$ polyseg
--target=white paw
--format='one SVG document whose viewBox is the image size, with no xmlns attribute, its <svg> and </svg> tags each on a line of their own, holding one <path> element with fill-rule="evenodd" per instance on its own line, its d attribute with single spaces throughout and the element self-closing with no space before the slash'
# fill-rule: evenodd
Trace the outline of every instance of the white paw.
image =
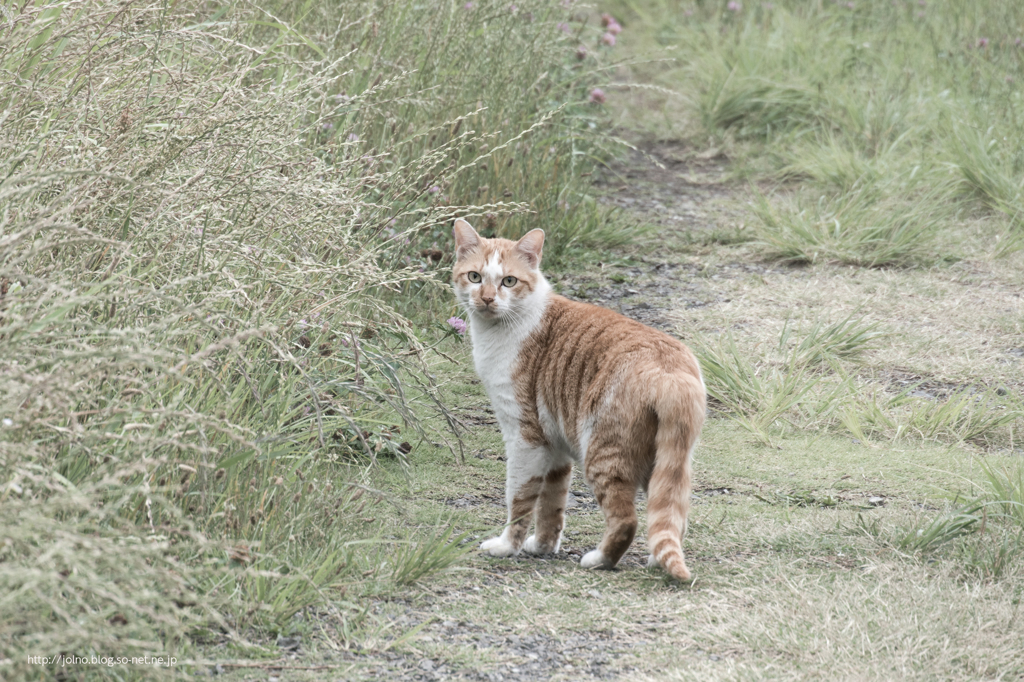
<svg viewBox="0 0 1024 682">
<path fill-rule="evenodd" d="M 580 567 L 587 569 L 612 569 L 614 565 L 610 563 L 603 554 L 600 549 L 596 549 L 589 552 L 583 556 L 580 562 Z"/>
<path fill-rule="evenodd" d="M 508 557 L 517 553 L 513 546 L 504 536 L 499 536 L 485 541 L 481 544 L 480 548 L 492 556 L 497 557 Z"/>
<path fill-rule="evenodd" d="M 648 556 L 647 565 L 648 568 L 653 568 L 659 566 L 659 564 L 657 560 L 653 554 Z"/>
<path fill-rule="evenodd" d="M 559 551 L 560 543 L 560 538 L 555 544 L 554 548 L 546 548 L 539 545 L 536 539 L 536 535 L 531 535 L 525 542 L 523 546 L 523 551 L 530 554 L 537 555 L 552 553 L 556 553 Z"/>
</svg>

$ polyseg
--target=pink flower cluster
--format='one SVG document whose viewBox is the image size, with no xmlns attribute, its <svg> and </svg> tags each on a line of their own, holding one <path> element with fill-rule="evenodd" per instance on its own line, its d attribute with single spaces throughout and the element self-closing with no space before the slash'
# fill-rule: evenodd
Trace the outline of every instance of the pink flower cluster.
<svg viewBox="0 0 1024 682">
<path fill-rule="evenodd" d="M 447 324 L 451 326 L 459 335 L 464 335 L 467 329 L 467 325 L 465 321 L 458 317 L 453 316 L 447 320 Z"/>
<path fill-rule="evenodd" d="M 606 31 L 601 38 L 601 42 L 609 46 L 614 46 L 616 42 L 616 36 L 622 31 L 622 27 L 612 15 L 605 13 L 601 15 L 601 22 Z"/>
<path fill-rule="evenodd" d="M 595 88 L 590 92 L 589 101 L 592 103 L 602 104 L 605 103 L 606 97 L 604 91 L 600 88 Z"/>
<path fill-rule="evenodd" d="M 622 27 L 613 16 L 605 12 L 601 17 L 602 26 L 605 27 L 608 32 L 617 35 L 622 31 Z"/>
</svg>

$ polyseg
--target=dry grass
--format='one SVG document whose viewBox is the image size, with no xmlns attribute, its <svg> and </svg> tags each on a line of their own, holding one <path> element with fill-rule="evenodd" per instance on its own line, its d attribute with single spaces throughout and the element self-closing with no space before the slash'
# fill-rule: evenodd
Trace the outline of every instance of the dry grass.
<svg viewBox="0 0 1024 682">
<path fill-rule="evenodd" d="M 705 599 L 694 605 L 685 621 L 667 624 L 687 632 L 681 644 L 713 653 L 709 656 L 692 655 L 663 674 L 648 679 L 743 679 L 831 679 L 858 680 L 1011 679 L 1021 673 L 1017 652 L 1022 644 L 1014 590 L 1004 583 L 963 585 L 954 580 L 937 579 L 926 569 L 869 563 L 846 575 L 791 574 L 788 565 L 774 565 L 772 599 L 766 600 L 762 591 L 748 586 L 742 577 L 731 585 L 722 584 L 718 598 Z M 691 622 L 703 624 L 700 632 L 692 632 Z M 652 610 L 669 606 L 665 602 L 651 605 Z M 951 591 L 961 596 L 950 600 Z"/>
<path fill-rule="evenodd" d="M 317 612 L 347 646 L 375 627 L 355 601 L 442 570 L 465 550 L 445 525 L 426 534 L 407 528 L 399 553 L 381 539 L 373 517 L 387 495 L 365 488 L 367 472 L 378 460 L 393 459 L 404 472 L 409 450 L 433 439 L 459 450 L 424 357 L 435 330 L 422 334 L 396 310 L 399 292 L 426 300 L 439 290 L 433 249 L 453 214 L 488 215 L 494 232 L 515 233 L 533 211 L 549 222 L 556 250 L 608 234 L 599 210 L 567 212 L 585 200 L 586 172 L 600 152 L 600 108 L 585 101 L 601 61 L 575 59 L 576 40 L 555 27 L 566 13 L 539 3 L 452 5 L 442 12 L 395 3 L 225 5 L 70 2 L 5 8 L 0 25 L 0 335 L 8 348 L 0 364 L 0 526 L 0 676 L 10 680 L 55 672 L 26 663 L 28 655 L 190 655 L 197 642 L 214 641 L 253 651 L 254 643 L 309 627 L 302 614 Z M 100 677 L 174 675 L 175 670 L 81 666 L 67 674 Z"/>
</svg>

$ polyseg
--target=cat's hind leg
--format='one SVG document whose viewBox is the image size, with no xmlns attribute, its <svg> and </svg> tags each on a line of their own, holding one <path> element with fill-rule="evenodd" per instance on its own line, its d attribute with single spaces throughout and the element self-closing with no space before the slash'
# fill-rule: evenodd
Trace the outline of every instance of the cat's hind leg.
<svg viewBox="0 0 1024 682">
<path fill-rule="evenodd" d="M 571 463 L 548 471 L 544 478 L 536 508 L 536 525 L 535 534 L 526 539 L 522 549 L 529 554 L 543 554 L 554 553 L 559 550 L 564 521 L 566 500 L 572 471 Z"/>
<path fill-rule="evenodd" d="M 508 523 L 501 536 L 487 540 L 480 545 L 482 550 L 495 557 L 506 557 L 518 554 L 523 547 L 550 464 L 550 460 L 546 448 L 533 446 L 520 441 L 510 444 L 506 442 L 506 501 L 508 513 Z"/>
<path fill-rule="evenodd" d="M 609 569 L 613 568 L 625 553 L 635 537 L 638 524 L 635 502 L 637 487 L 635 483 L 616 476 L 597 476 L 593 482 L 595 496 L 604 513 L 606 524 L 605 533 L 597 549 L 590 551 L 582 557 L 580 564 L 582 568 Z"/>
</svg>

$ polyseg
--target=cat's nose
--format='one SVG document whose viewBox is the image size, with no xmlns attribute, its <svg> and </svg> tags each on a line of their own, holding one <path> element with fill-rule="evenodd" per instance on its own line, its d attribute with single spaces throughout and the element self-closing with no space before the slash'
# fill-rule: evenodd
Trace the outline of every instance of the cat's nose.
<svg viewBox="0 0 1024 682">
<path fill-rule="evenodd" d="M 482 294 L 481 299 L 485 304 L 485 305 L 489 305 L 495 301 L 493 300 L 495 300 L 493 296 L 483 296 Z"/>
</svg>

